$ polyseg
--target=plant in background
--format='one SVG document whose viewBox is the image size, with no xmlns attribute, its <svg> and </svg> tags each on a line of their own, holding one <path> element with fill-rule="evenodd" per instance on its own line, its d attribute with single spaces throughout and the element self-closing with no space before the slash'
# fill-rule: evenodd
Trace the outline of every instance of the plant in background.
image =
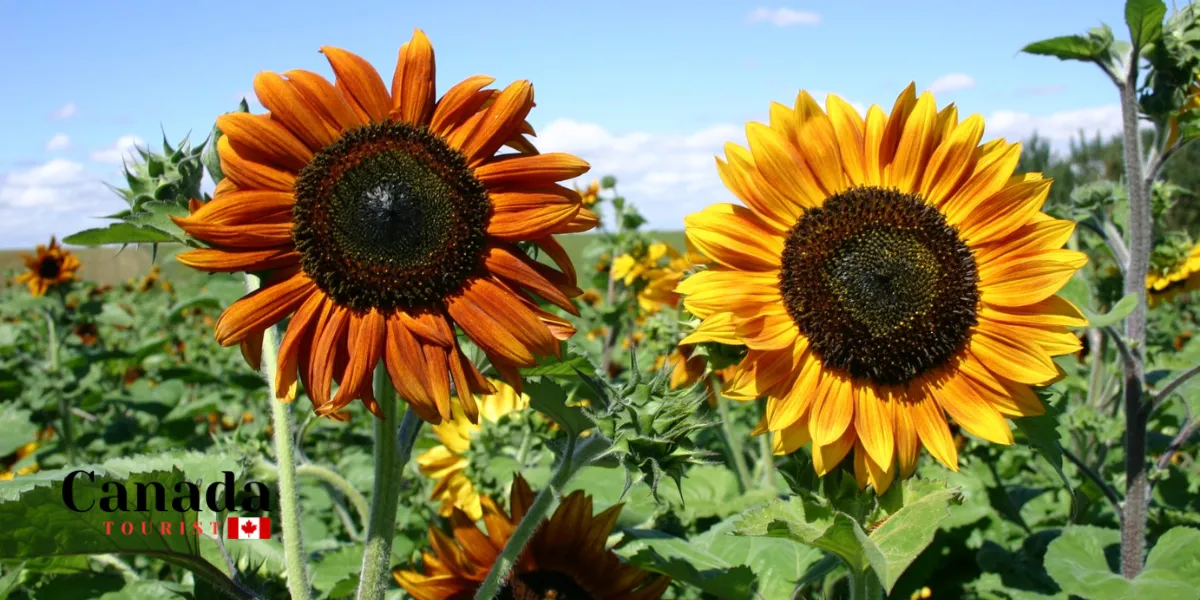
<svg viewBox="0 0 1200 600">
<path fill-rule="evenodd" d="M 52 237 L 48 246 L 38 244 L 35 255 L 21 254 L 26 266 L 26 271 L 18 275 L 14 281 L 27 286 L 31 295 L 38 297 L 45 295 L 48 290 L 76 281 L 78 271 L 82 265 L 76 256 L 58 244 L 57 240 Z"/>
</svg>

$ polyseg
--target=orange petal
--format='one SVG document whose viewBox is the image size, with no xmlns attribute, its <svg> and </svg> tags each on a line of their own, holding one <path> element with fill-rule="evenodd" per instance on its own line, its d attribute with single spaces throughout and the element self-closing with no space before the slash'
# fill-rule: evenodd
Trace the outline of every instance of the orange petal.
<svg viewBox="0 0 1200 600">
<path fill-rule="evenodd" d="M 300 348 L 313 345 L 311 331 L 321 312 L 326 298 L 323 292 L 317 292 L 309 295 L 308 299 L 298 308 L 296 313 L 290 320 L 280 345 L 278 356 L 278 368 L 276 374 L 276 398 L 283 399 L 289 397 L 297 378 L 297 367 L 300 355 Z"/>
<path fill-rule="evenodd" d="M 319 113 L 333 130 L 342 132 L 367 124 L 353 109 L 340 91 L 323 77 L 313 72 L 301 70 L 291 70 L 284 73 L 288 81 L 312 111 Z M 325 128 L 321 127 L 310 133 L 310 137 L 315 134 L 315 139 L 325 139 Z"/>
<path fill-rule="evenodd" d="M 444 94 L 438 102 L 431 120 L 430 129 L 436 134 L 444 137 L 465 120 L 476 112 L 491 95 L 491 91 L 480 91 L 486 86 L 495 81 L 492 77 L 478 75 L 466 79 L 452 87 Z"/>
<path fill-rule="evenodd" d="M 436 401 L 430 397 L 425 387 L 421 382 L 428 378 L 424 353 L 421 346 L 400 320 L 394 315 L 386 320 L 387 332 L 384 357 L 389 376 L 398 393 L 423 420 L 432 424 L 442 423 L 442 418 L 437 409 Z"/>
<path fill-rule="evenodd" d="M 780 236 L 772 235 L 763 223 L 749 209 L 731 204 L 716 204 L 685 218 L 685 230 L 688 240 L 704 255 L 723 265 L 735 269 L 754 271 L 770 271 L 779 269 L 784 240 Z"/>
<path fill-rule="evenodd" d="M 187 217 L 174 221 L 182 227 L 184 222 L 197 222 L 201 221 L 211 224 L 227 224 L 231 225 L 261 223 L 281 223 L 290 222 L 295 201 L 292 192 L 250 190 L 248 191 L 235 191 L 219 194 L 213 200 L 202 205 Z"/>
<path fill-rule="evenodd" d="M 308 91 L 302 92 L 290 82 L 273 72 L 259 72 L 254 79 L 254 88 L 260 101 L 271 113 L 271 117 L 279 122 L 312 150 L 323 148 L 337 139 L 338 130 L 318 112 L 314 103 L 309 100 L 314 92 Z M 308 86 L 313 85 L 308 79 Z"/>
<path fill-rule="evenodd" d="M 952 470 L 958 471 L 957 458 L 957 450 L 941 408 L 932 398 L 927 396 L 928 392 L 922 391 L 918 400 L 909 399 L 900 402 L 897 408 L 906 412 L 922 443 L 936 459 Z"/>
<path fill-rule="evenodd" d="M 297 172 L 305 167 L 313 158 L 313 151 L 283 126 L 267 116 L 236 112 L 218 116 L 216 124 L 224 136 L 228 136 L 232 144 L 245 156 L 252 157 L 257 161 L 275 165 L 283 169 Z"/>
<path fill-rule="evenodd" d="M 298 264 L 300 259 L 300 254 L 290 247 L 239 252 L 229 252 L 213 249 L 196 249 L 177 254 L 174 257 L 181 263 L 196 269 L 211 272 L 230 272 L 247 271 L 258 272 Z"/>
<path fill-rule="evenodd" d="M 325 46 L 320 49 L 328 60 L 336 76 L 335 85 L 346 97 L 361 116 L 365 115 L 370 122 L 384 122 L 387 118 L 392 105 L 387 89 L 377 71 L 365 60 L 357 55 L 335 47 Z"/>
<path fill-rule="evenodd" d="M 304 274 L 296 274 L 281 282 L 261 288 L 234 303 L 221 314 L 215 326 L 215 336 L 220 345 L 227 346 L 239 343 L 254 331 L 260 331 L 280 321 L 286 316 L 292 313 L 317 289 L 314 283 Z"/>
<path fill-rule="evenodd" d="M 512 83 L 499 94 L 483 116 L 478 125 L 460 144 L 453 144 L 463 151 L 472 167 L 479 165 L 487 158 L 493 156 L 498 149 L 519 129 L 533 107 L 533 87 L 530 82 L 523 80 Z"/>
<path fill-rule="evenodd" d="M 392 116 L 403 122 L 422 125 L 428 124 L 435 105 L 436 64 L 433 49 L 428 38 L 422 30 L 416 29 L 410 42 L 401 46 L 391 88 L 392 102 Z"/>
<path fill-rule="evenodd" d="M 587 172 L 590 167 L 587 162 L 573 155 L 564 153 L 549 153 L 530 156 L 517 155 L 498 157 L 481 165 L 474 170 L 475 177 L 489 188 L 495 188 L 507 185 L 548 184 L 575 178 Z"/>
<path fill-rule="evenodd" d="M 222 170 L 227 177 L 240 187 L 247 189 L 258 189 L 292 193 L 296 179 L 296 175 L 270 166 L 255 162 L 239 154 L 233 147 L 227 137 L 220 137 L 217 142 L 217 146 Z"/>
</svg>

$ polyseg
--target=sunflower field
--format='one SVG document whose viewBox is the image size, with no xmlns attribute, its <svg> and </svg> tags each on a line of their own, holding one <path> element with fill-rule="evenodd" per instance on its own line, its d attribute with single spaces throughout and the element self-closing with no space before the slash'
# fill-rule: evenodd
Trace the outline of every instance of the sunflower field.
<svg viewBox="0 0 1200 600">
<path fill-rule="evenodd" d="M 615 177 L 591 172 L 586 156 L 539 152 L 530 124 L 534 85 L 476 76 L 437 91 L 433 44 L 419 29 L 401 46 L 392 78 L 347 49 L 321 47 L 334 79 L 303 70 L 258 73 L 252 83 L 265 115 L 241 107 L 218 117 L 208 139 L 141 150 L 117 192 L 129 205 L 100 228 L 61 233 L 3 274 L 0 290 L 0 599 L 593 600 L 985 599 L 1200 600 L 1200 294 L 1200 4 L 1168 9 L 1161 0 L 1128 0 L 1125 24 L 1030 43 L 1023 52 L 1099 67 L 1122 102 L 1123 136 L 1079 139 L 1064 156 L 1043 141 L 989 140 L 982 117 L 909 84 L 890 105 L 858 110 L 836 95 L 771 103 L 769 123 L 750 123 L 715 162 L 729 199 L 685 217 L 681 232 L 654 232 Z M 89 279 L 89 263 L 149 258 L 152 265 L 129 278 Z"/>
</svg>

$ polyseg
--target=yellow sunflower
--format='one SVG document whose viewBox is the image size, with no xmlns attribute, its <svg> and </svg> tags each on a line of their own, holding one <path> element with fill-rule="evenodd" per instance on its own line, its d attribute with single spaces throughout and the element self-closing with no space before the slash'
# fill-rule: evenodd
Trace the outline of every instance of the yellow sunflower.
<svg viewBox="0 0 1200 600">
<path fill-rule="evenodd" d="M 1156 305 L 1184 292 L 1200 289 L 1200 244 L 1196 244 L 1185 257 L 1165 273 L 1150 273 L 1147 277 L 1148 302 L 1152 305 Z"/>
<path fill-rule="evenodd" d="M 9 481 L 18 476 L 35 473 L 40 470 L 40 465 L 35 462 L 12 471 L 12 467 L 38 450 L 43 442 L 53 438 L 54 432 L 53 428 L 45 428 L 38 433 L 35 439 L 23 445 L 7 456 L 0 458 L 0 481 Z"/>
<path fill-rule="evenodd" d="M 421 473 L 437 481 L 431 497 L 440 500 L 440 515 L 449 516 L 455 508 L 463 510 L 472 520 L 478 520 L 482 515 L 480 496 L 466 472 L 469 463 L 467 455 L 473 437 L 481 430 L 481 426 L 468 421 L 459 402 L 452 402 L 452 417 L 432 427 L 441 444 L 416 457 Z M 529 398 L 501 381 L 490 380 L 497 393 L 482 396 L 479 400 L 479 414 L 485 422 L 496 423 L 506 414 L 528 408 Z"/>
<path fill-rule="evenodd" d="M 76 273 L 82 265 L 75 255 L 58 245 L 56 238 L 52 237 L 48 246 L 38 245 L 36 249 L 36 255 L 21 254 L 28 270 L 16 277 L 15 282 L 19 284 L 23 283 L 27 285 L 31 294 L 36 297 L 43 296 L 50 287 L 70 282 L 76 278 Z"/>
<path fill-rule="evenodd" d="M 538 307 L 534 295 L 575 315 L 572 297 L 580 293 L 569 257 L 553 235 L 588 230 L 597 224 L 597 216 L 582 206 L 580 194 L 557 183 L 588 171 L 586 162 L 568 154 L 539 154 L 526 137 L 534 132 L 525 119 L 534 105 L 532 84 L 519 80 L 503 90 L 485 89 L 494 79 L 484 76 L 469 77 L 435 100 L 435 56 L 426 36 L 419 29 L 401 49 L 390 89 L 364 58 L 334 47 L 321 48 L 337 78 L 332 83 L 309 71 L 261 72 L 254 79 L 255 92 L 269 115 L 237 113 L 220 116 L 217 148 L 224 174 L 211 203 L 193 203 L 193 213 L 176 221 L 186 232 L 212 246 L 179 254 L 180 262 L 210 272 L 270 272 L 262 288 L 228 307 L 215 326 L 215 336 L 222 345 L 240 344 L 252 364 L 258 361 L 263 330 L 292 315 L 278 353 L 278 396 L 286 398 L 299 376 L 319 416 L 333 415 L 357 398 L 378 415 L 371 387 L 371 371 L 382 359 L 395 387 L 424 420 L 435 423 L 451 417 L 449 382 L 457 384 L 468 420 L 475 421 L 479 411 L 471 394 L 495 391 L 459 349 L 455 326 L 480 347 L 503 379 L 520 389 L 519 367 L 536 365 L 536 356 L 553 355 L 575 330 L 567 321 Z M 530 259 L 516 243 L 534 243 L 557 264 L 559 271 Z M 496 154 L 506 145 L 517 152 Z"/>
<path fill-rule="evenodd" d="M 599 180 L 594 179 L 587 187 L 582 189 L 576 187 L 576 191 L 580 194 L 583 205 L 590 208 L 596 204 L 599 200 L 600 184 Z"/>
<path fill-rule="evenodd" d="M 800 92 L 793 108 L 772 104 L 769 125 L 748 124 L 749 150 L 730 144 L 717 166 L 724 183 L 745 205 L 718 204 L 685 218 L 686 235 L 713 266 L 681 282 L 686 308 L 703 321 L 683 343 L 710 341 L 747 346 L 747 355 L 735 368 L 724 394 L 742 401 L 766 396 L 767 412 L 757 432 L 774 431 L 776 453 L 789 453 L 810 442 L 816 471 L 827 474 L 853 449 L 858 482 L 883 493 L 898 472 L 903 478 L 913 473 L 921 445 L 950 469 L 958 467 L 947 415 L 975 436 L 1004 445 L 1014 441 L 1006 418 L 1043 414 L 1044 408 L 1031 387 L 1047 385 L 1061 376 L 1051 357 L 1079 351 L 1081 342 L 1066 328 L 1087 325 L 1076 307 L 1054 295 L 1088 259 L 1084 254 L 1061 248 L 1073 233 L 1074 222 L 1054 219 L 1040 212 L 1051 182 L 1037 174 L 1014 175 L 1021 147 L 999 139 L 980 145 L 985 123 L 977 114 L 960 121 L 953 105 L 938 111 L 931 93 L 917 97 L 912 84 L 900 94 L 889 116 L 873 105 L 863 119 L 846 101 L 830 95 L 824 111 L 807 92 Z"/>
<path fill-rule="evenodd" d="M 606 542 L 619 516 L 621 505 L 613 506 L 594 516 L 592 499 L 581 491 L 575 491 L 566 497 L 547 521 L 538 529 L 518 560 L 507 583 L 496 597 L 502 600 L 546 599 L 594 599 L 653 600 L 660 599 L 670 580 L 621 562 L 615 553 L 606 549 Z M 421 571 L 394 569 L 393 577 L 415 600 L 471 600 L 534 499 L 534 494 L 523 478 L 518 474 L 512 484 L 510 496 L 511 516 L 487 497 L 482 498 L 484 532 L 462 510 L 455 510 L 450 518 L 453 537 L 432 526 L 429 531 L 433 552 L 423 552 Z"/>
</svg>

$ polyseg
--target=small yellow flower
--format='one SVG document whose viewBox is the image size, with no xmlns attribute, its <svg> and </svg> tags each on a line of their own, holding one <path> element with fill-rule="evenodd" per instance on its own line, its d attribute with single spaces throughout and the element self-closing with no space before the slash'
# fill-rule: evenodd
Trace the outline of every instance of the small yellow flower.
<svg viewBox="0 0 1200 600">
<path fill-rule="evenodd" d="M 584 206 L 589 208 L 595 205 L 599 200 L 600 184 L 599 180 L 594 179 L 585 189 L 575 188 L 580 195 Z"/>
<path fill-rule="evenodd" d="M 457 399 L 452 402 L 452 417 L 431 428 L 441 444 L 420 455 L 417 460 L 421 473 L 436 480 L 432 498 L 440 500 L 440 515 L 449 517 L 455 508 L 462 510 L 474 521 L 482 517 L 482 510 L 479 494 L 466 472 L 472 438 L 481 430 L 484 422 L 495 423 L 507 414 L 528 408 L 529 397 L 523 394 L 518 395 L 514 388 L 498 380 L 488 380 L 495 389 L 495 393 L 478 397 L 480 424 L 471 424 Z"/>
<path fill-rule="evenodd" d="M 1147 275 L 1146 285 L 1148 294 L 1148 302 L 1151 306 L 1155 306 L 1176 296 L 1181 293 L 1200 289 L 1200 244 L 1196 244 L 1183 259 L 1166 272 L 1152 272 Z"/>
<path fill-rule="evenodd" d="M 910 600 L 924 600 L 929 599 L 932 595 L 931 589 L 927 586 L 913 592 L 910 597 Z"/>
<path fill-rule="evenodd" d="M 580 301 L 593 306 L 597 305 L 602 299 L 602 297 L 599 291 L 595 289 L 587 289 L 580 297 Z"/>
</svg>

